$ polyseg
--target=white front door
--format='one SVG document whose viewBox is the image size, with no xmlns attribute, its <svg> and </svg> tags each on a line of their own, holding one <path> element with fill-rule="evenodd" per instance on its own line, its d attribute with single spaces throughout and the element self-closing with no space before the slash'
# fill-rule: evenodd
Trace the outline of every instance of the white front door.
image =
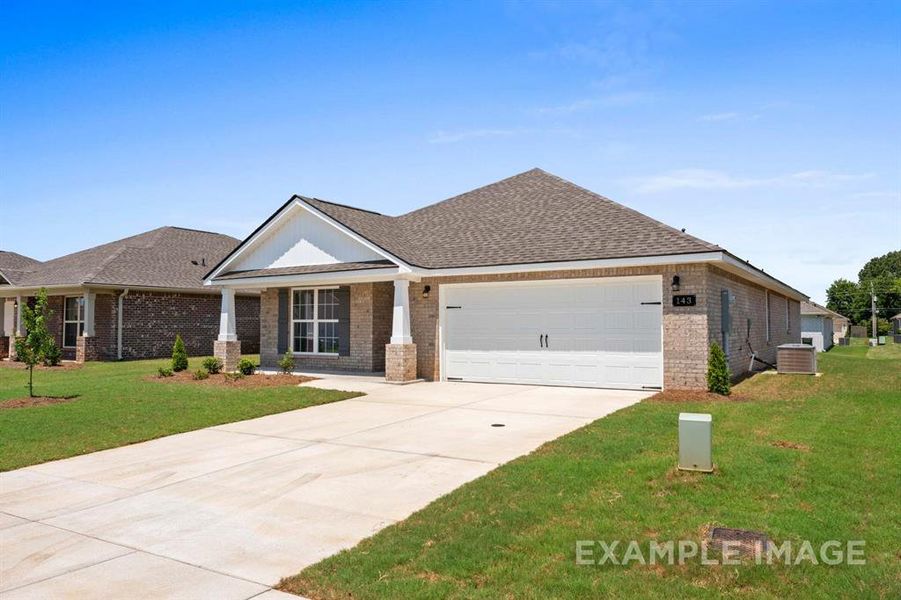
<svg viewBox="0 0 901 600">
<path fill-rule="evenodd" d="M 451 380 L 633 389 L 661 388 L 663 379 L 662 342 L 662 280 L 660 276 L 632 277 L 502 283 L 454 284 L 441 286 L 442 311 L 443 379 Z"/>
</svg>

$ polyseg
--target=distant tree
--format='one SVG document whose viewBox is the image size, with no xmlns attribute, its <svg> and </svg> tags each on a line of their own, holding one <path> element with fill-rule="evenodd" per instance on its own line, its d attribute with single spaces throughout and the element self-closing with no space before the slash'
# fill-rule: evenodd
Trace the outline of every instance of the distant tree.
<svg viewBox="0 0 901 600">
<path fill-rule="evenodd" d="M 858 323 L 869 316 L 869 298 L 860 288 L 857 283 L 844 279 L 838 279 L 831 284 L 827 290 L 827 308 L 847 317 L 854 323 Z"/>
<path fill-rule="evenodd" d="M 866 281 L 872 279 L 878 279 L 884 277 L 888 277 L 897 279 L 901 277 L 901 251 L 893 251 L 881 256 L 869 260 L 859 272 L 858 277 L 859 281 Z"/>
<path fill-rule="evenodd" d="M 888 319 L 901 311 L 901 251 L 893 251 L 881 256 L 873 258 L 865 264 L 858 274 L 858 285 L 867 298 L 866 315 L 868 322 L 871 316 L 869 291 L 872 289 L 876 296 L 877 318 Z"/>
<path fill-rule="evenodd" d="M 52 357 L 55 346 L 55 342 L 47 327 L 47 322 L 52 313 L 48 305 L 47 289 L 41 288 L 36 296 L 33 307 L 22 301 L 17 308 L 22 313 L 22 320 L 26 330 L 26 335 L 16 340 L 15 344 L 17 359 L 26 364 L 29 372 L 28 387 L 30 397 L 34 397 L 33 390 L 33 371 L 35 366 Z"/>
</svg>

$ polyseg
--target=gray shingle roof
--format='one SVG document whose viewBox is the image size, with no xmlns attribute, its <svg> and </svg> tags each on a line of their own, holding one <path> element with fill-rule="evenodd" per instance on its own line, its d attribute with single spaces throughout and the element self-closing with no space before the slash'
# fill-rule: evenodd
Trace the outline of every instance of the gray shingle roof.
<svg viewBox="0 0 901 600">
<path fill-rule="evenodd" d="M 4 277 L 10 280 L 15 280 L 21 278 L 26 273 L 42 263 L 40 261 L 14 252 L 0 250 L 0 281 L 1 284 Z"/>
<path fill-rule="evenodd" d="M 534 169 L 397 217 L 391 217 L 317 199 L 303 198 L 306 202 L 409 264 L 425 268 L 446 268 L 618 258 L 717 251 L 723 249 L 685 233 L 540 169 Z"/>
<path fill-rule="evenodd" d="M 175 227 L 164 227 L 64 256 L 36 265 L 27 272 L 22 271 L 11 277 L 10 284 L 21 287 L 34 287 L 56 285 L 70 285 L 79 286 L 84 284 L 182 289 L 203 288 L 203 277 L 210 267 L 230 253 L 238 244 L 238 240 L 227 235 Z"/>
<path fill-rule="evenodd" d="M 352 262 L 299 266 L 294 266 L 238 271 L 232 271 L 227 274 L 219 276 L 216 280 L 223 280 L 283 275 L 290 275 L 313 274 L 385 268 L 396 266 L 393 262 L 386 260 L 379 261 Z"/>
<path fill-rule="evenodd" d="M 831 310 L 812 301 L 802 301 L 800 311 L 802 315 L 822 315 L 842 319 L 847 319 L 847 318 L 834 311 Z"/>
</svg>

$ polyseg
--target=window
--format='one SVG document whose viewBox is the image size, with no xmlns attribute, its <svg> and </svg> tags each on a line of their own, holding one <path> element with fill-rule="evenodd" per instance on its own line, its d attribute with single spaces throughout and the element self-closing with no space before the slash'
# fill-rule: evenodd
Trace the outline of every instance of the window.
<svg viewBox="0 0 901 600">
<path fill-rule="evenodd" d="M 766 340 L 768 343 L 771 341 L 770 320 L 770 301 L 769 292 L 765 290 L 765 322 Z"/>
<path fill-rule="evenodd" d="M 297 353 L 339 354 L 338 323 L 338 288 L 318 288 L 316 289 L 302 289 L 294 290 L 292 296 L 292 352 Z"/>
<path fill-rule="evenodd" d="M 63 347 L 76 347 L 77 337 L 83 334 L 84 326 L 84 296 L 78 296 L 74 297 L 65 297 L 64 318 Z"/>
</svg>

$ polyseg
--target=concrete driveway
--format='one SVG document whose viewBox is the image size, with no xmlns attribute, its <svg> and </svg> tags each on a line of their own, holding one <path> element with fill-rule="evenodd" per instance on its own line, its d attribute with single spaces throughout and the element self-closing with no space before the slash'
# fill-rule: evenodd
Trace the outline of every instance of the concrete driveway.
<svg viewBox="0 0 901 600">
<path fill-rule="evenodd" d="M 292 597 L 269 589 L 282 578 L 354 544 L 419 509 L 461 485 L 557 437 L 648 396 L 637 392 L 460 383 L 424 383 L 396 387 L 372 378 L 331 377 L 313 382 L 317 387 L 366 391 L 365 397 L 200 430 L 0 474 L 0 595 L 5 600 L 24 598 L 199 598 L 272 600 Z"/>
</svg>

